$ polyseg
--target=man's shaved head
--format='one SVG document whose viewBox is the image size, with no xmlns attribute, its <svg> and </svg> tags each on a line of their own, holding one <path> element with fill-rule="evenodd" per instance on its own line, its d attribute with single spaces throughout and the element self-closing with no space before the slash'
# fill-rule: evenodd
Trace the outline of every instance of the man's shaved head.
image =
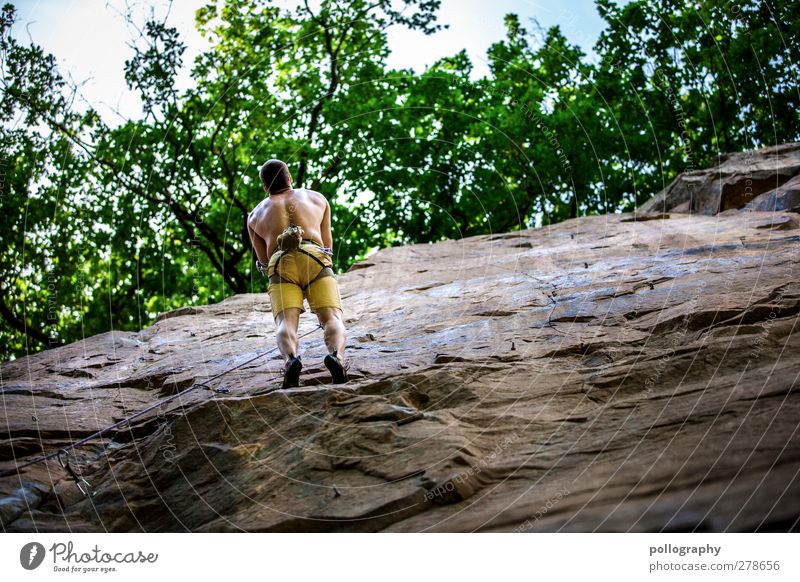
<svg viewBox="0 0 800 582">
<path fill-rule="evenodd" d="M 265 189 L 271 193 L 280 191 L 291 187 L 291 176 L 288 167 L 283 161 L 276 159 L 270 159 L 261 166 L 259 174 L 262 183 Z"/>
</svg>

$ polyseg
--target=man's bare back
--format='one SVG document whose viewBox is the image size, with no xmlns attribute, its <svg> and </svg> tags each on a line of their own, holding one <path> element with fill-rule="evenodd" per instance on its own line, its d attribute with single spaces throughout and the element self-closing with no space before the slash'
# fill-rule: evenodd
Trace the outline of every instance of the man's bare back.
<svg viewBox="0 0 800 582">
<path fill-rule="evenodd" d="M 273 194 L 263 200 L 248 216 L 248 227 L 259 237 L 254 237 L 254 245 L 259 261 L 266 264 L 277 248 L 277 238 L 289 224 L 300 225 L 303 230 L 303 238 L 314 240 L 327 247 L 332 247 L 332 236 L 330 222 L 330 207 L 324 196 L 317 192 L 305 189 L 288 189 L 278 194 Z"/>
</svg>

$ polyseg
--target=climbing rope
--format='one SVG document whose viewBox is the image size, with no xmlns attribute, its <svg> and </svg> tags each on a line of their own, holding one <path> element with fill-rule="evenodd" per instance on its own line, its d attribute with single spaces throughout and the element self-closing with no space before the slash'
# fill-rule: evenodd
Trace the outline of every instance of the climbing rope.
<svg viewBox="0 0 800 582">
<path fill-rule="evenodd" d="M 28 467 L 57 457 L 60 464 L 74 481 L 81 492 L 86 496 L 94 495 L 90 484 L 75 471 L 70 464 L 68 452 L 72 449 L 87 443 L 139 417 L 196 389 L 202 387 L 214 392 L 223 394 L 231 392 L 226 388 L 211 389 L 208 383 L 220 378 L 248 364 L 277 350 L 276 346 L 201 382 L 195 382 L 189 387 L 173 395 L 163 399 L 117 422 L 54 452 L 32 460 L 17 466 L 13 469 L 0 472 L 0 478 L 18 474 L 20 470 Z M 298 340 L 323 327 L 318 324 L 317 327 L 299 336 Z M 270 393 L 281 388 L 275 388 L 265 393 Z"/>
</svg>

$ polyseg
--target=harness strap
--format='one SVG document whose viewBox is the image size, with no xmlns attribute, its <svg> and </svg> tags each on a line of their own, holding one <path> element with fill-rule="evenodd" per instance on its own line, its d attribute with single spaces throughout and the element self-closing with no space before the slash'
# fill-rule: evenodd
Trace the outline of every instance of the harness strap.
<svg viewBox="0 0 800 582">
<path fill-rule="evenodd" d="M 279 255 L 277 259 L 273 268 L 273 273 L 276 274 L 278 273 L 278 268 L 279 264 L 285 253 L 285 252 L 280 250 L 278 251 Z M 270 280 L 272 276 L 275 276 L 273 274 L 270 278 Z"/>
<path fill-rule="evenodd" d="M 301 252 L 307 255 L 316 261 L 322 268 L 318 274 L 304 286 L 300 286 L 304 292 L 314 281 L 329 276 L 334 276 L 334 272 L 331 267 L 327 265 L 317 257 L 301 247 L 296 248 L 298 249 L 293 249 Z M 293 283 L 285 279 L 280 276 L 278 268 L 281 260 L 287 251 L 277 251 L 280 253 L 273 268 L 274 270 L 273 274 L 268 279 L 270 284 L 281 283 Z M 321 245 L 310 239 L 306 239 L 318 246 Z"/>
<path fill-rule="evenodd" d="M 324 267 L 315 277 L 304 286 L 300 286 L 302 290 L 306 290 L 310 285 L 319 279 L 330 276 L 334 276 L 333 270 L 329 267 Z M 282 278 L 278 273 L 276 273 L 269 277 L 269 281 L 270 285 L 278 283 L 293 283 L 293 282 Z"/>
<path fill-rule="evenodd" d="M 317 257 L 311 253 L 299 246 L 298 248 L 290 250 L 297 250 L 309 256 L 315 260 L 320 266 L 325 267 L 329 267 L 324 263 Z M 279 263 L 282 258 L 288 251 L 278 249 L 278 257 L 274 266 L 276 272 Z M 320 249 L 324 250 L 325 248 L 318 243 L 312 239 L 306 239 L 302 242 L 310 242 L 316 245 Z"/>
<path fill-rule="evenodd" d="M 311 253 L 301 248 L 296 249 L 311 257 L 319 264 L 324 268 L 330 268 L 324 263 L 317 257 Z M 280 256 L 279 259 L 280 261 Z"/>
</svg>

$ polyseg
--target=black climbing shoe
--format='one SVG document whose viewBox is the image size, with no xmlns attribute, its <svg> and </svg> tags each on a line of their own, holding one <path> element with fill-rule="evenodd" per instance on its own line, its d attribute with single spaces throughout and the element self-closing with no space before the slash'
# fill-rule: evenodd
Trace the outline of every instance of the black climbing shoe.
<svg viewBox="0 0 800 582">
<path fill-rule="evenodd" d="M 334 384 L 340 384 L 348 382 L 348 376 L 345 368 L 341 364 L 336 356 L 337 352 L 335 350 L 333 353 L 325 356 L 324 363 L 331 374 Z"/>
<path fill-rule="evenodd" d="M 284 376 L 282 388 L 299 387 L 299 378 L 302 368 L 302 364 L 300 356 L 294 357 L 290 353 L 290 359 L 284 371 Z"/>
</svg>

